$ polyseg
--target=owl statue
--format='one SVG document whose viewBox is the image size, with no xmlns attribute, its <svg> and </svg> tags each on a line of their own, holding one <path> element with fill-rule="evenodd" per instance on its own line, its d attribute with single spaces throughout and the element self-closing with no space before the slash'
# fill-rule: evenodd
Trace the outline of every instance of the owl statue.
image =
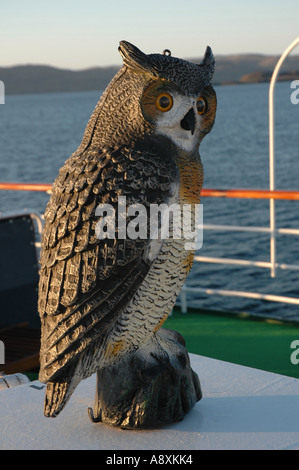
<svg viewBox="0 0 299 470">
<path fill-rule="evenodd" d="M 41 322 L 40 381 L 46 383 L 44 414 L 49 417 L 57 417 L 80 381 L 96 373 L 97 384 L 94 408 L 89 408 L 90 419 L 128 428 L 143 428 L 161 425 L 178 420 L 201 398 L 200 381 L 191 368 L 183 338 L 177 333 L 161 327 L 171 311 L 192 265 L 194 252 L 186 243 L 187 236 L 173 236 L 181 219 L 169 216 L 167 236 L 162 236 L 163 218 L 160 212 L 154 221 L 157 208 L 174 206 L 178 209 L 199 205 L 203 176 L 203 169 L 198 149 L 201 141 L 215 123 L 216 95 L 211 83 L 215 62 L 211 49 L 207 47 L 203 60 L 198 65 L 173 57 L 168 49 L 161 54 L 146 54 L 130 43 L 122 41 L 118 47 L 124 63 L 101 97 L 89 121 L 81 144 L 61 169 L 53 184 L 51 197 L 46 208 L 42 242 L 38 305 Z"/>
</svg>

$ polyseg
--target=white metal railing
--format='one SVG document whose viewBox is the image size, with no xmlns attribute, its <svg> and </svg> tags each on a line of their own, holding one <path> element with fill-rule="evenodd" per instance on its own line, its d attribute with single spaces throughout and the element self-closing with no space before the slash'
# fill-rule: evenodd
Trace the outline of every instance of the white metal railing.
<svg viewBox="0 0 299 470">
<path fill-rule="evenodd" d="M 299 43 L 299 37 L 297 37 L 286 49 L 281 56 L 277 63 L 272 75 L 270 83 L 269 92 L 269 171 L 270 187 L 269 189 L 273 191 L 275 188 L 275 166 L 274 143 L 274 89 L 280 69 L 285 59 L 290 53 Z M 276 237 L 275 204 L 275 200 L 271 198 L 270 203 L 270 226 L 271 230 L 270 243 L 270 257 L 272 266 L 271 267 L 271 277 L 275 277 L 276 263 Z"/>
<path fill-rule="evenodd" d="M 249 260 L 213 257 L 195 256 L 194 262 L 212 263 L 250 267 L 266 268 L 270 269 L 271 277 L 275 277 L 277 269 L 294 270 L 299 270 L 299 265 L 282 263 L 277 263 L 276 258 L 276 234 L 295 235 L 299 235 L 299 229 L 280 228 L 276 228 L 275 198 L 269 198 L 269 203 L 270 227 L 258 227 L 204 224 L 202 228 L 206 230 L 240 231 L 247 232 L 266 233 L 270 233 L 270 262 Z M 189 287 L 186 283 L 180 292 L 181 308 L 182 312 L 186 314 L 187 308 L 187 293 L 202 293 L 210 295 L 232 296 L 255 299 L 299 305 L 299 298 L 290 297 L 252 292 L 231 290 L 219 289 L 206 289 L 198 287 Z M 275 163 L 274 140 L 274 89 L 280 69 L 285 59 L 290 53 L 299 43 L 299 37 L 297 37 L 286 49 L 278 61 L 274 69 L 271 79 L 269 89 L 269 191 L 275 191 Z"/>
</svg>

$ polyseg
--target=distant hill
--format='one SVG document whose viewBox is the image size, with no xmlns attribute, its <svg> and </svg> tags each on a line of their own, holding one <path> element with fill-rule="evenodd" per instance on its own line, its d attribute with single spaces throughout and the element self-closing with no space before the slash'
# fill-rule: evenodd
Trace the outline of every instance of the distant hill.
<svg viewBox="0 0 299 470">
<path fill-rule="evenodd" d="M 101 67 L 96 67 L 77 71 L 57 68 L 45 65 L 18 65 L 11 67 L 0 67 L 0 79 L 5 83 L 5 94 L 43 93 L 48 92 L 103 90 L 119 68 L 119 66 Z M 269 56 L 254 54 L 237 55 L 216 56 L 216 70 L 214 78 L 214 84 L 221 84 L 269 81 L 274 68 L 279 58 L 278 56 Z M 299 56 L 292 56 L 287 58 L 284 64 L 279 78 L 287 80 L 299 79 Z M 201 59 L 196 59 L 192 58 L 191 61 L 199 63 Z"/>
<path fill-rule="evenodd" d="M 50 92 L 76 91 L 103 90 L 120 67 L 115 66 L 107 67 L 97 67 L 83 70 L 75 71 L 42 65 L 20 65 L 11 67 L 0 67 L 0 79 L 5 83 L 5 94 L 45 93 Z"/>
<path fill-rule="evenodd" d="M 238 55 L 220 56 L 216 57 L 216 70 L 213 83 L 224 84 L 232 82 L 240 83 L 244 83 L 247 81 L 253 82 L 254 80 L 251 74 L 265 73 L 263 81 L 270 81 L 274 69 L 279 59 L 279 56 L 270 56 L 254 54 L 246 54 L 242 55 Z M 286 72 L 293 77 L 295 72 L 296 77 L 299 77 L 299 55 L 287 57 L 281 69 L 278 79 L 288 79 Z M 256 81 L 260 81 L 261 76 L 257 74 Z"/>
<path fill-rule="evenodd" d="M 244 75 L 240 80 L 241 83 L 251 83 L 270 82 L 272 74 L 272 72 L 265 72 L 259 71 L 261 72 L 255 72 L 247 74 Z M 289 71 L 281 72 L 278 77 L 279 82 L 280 81 L 288 81 L 299 80 L 299 71 L 293 70 L 295 71 Z"/>
</svg>

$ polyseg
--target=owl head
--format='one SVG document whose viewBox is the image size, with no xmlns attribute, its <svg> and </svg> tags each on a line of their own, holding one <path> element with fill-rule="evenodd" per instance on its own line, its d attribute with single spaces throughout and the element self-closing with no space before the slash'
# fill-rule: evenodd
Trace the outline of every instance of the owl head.
<svg viewBox="0 0 299 470">
<path fill-rule="evenodd" d="M 135 46 L 126 41 L 121 41 L 119 45 L 119 51 L 123 59 L 123 66 L 112 80 L 99 101 L 91 121 L 93 129 L 90 133 L 91 137 L 109 146 L 116 140 L 118 144 L 125 144 L 130 143 L 146 134 L 162 135 L 168 138 L 177 146 L 186 151 L 192 151 L 197 148 L 204 135 L 210 131 L 214 124 L 216 108 L 216 95 L 211 83 L 215 66 L 215 61 L 211 48 L 207 47 L 204 57 L 200 64 L 196 64 L 171 56 L 170 51 L 166 50 L 161 54 L 145 54 Z"/>
<path fill-rule="evenodd" d="M 211 49 L 208 45 L 203 59 L 200 64 L 195 64 L 179 58 L 172 57 L 170 51 L 166 49 L 162 54 L 145 54 L 135 46 L 126 41 L 121 41 L 119 47 L 119 51 L 123 59 L 124 65 L 136 72 L 146 73 L 150 75 L 155 79 L 163 79 L 168 81 L 177 86 L 183 92 L 190 95 L 195 94 L 200 90 L 211 84 L 215 68 L 215 60 Z"/>
</svg>

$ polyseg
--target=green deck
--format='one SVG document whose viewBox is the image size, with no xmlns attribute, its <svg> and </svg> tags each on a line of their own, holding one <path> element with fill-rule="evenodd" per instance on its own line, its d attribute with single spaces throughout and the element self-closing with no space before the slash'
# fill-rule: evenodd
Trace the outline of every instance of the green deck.
<svg viewBox="0 0 299 470">
<path fill-rule="evenodd" d="M 299 365 L 293 365 L 290 358 L 293 351 L 290 346 L 293 340 L 299 340 L 299 323 L 284 322 L 256 317 L 244 314 L 236 314 L 190 309 L 187 314 L 182 314 L 180 309 L 176 308 L 164 324 L 164 327 L 178 331 L 184 336 L 187 348 L 189 352 L 221 360 L 251 367 L 292 377 L 299 378 Z M 37 371 L 26 373 L 32 381 L 37 379 Z"/>
<path fill-rule="evenodd" d="M 239 315 L 216 312 L 188 310 L 188 314 L 182 314 L 179 309 L 175 309 L 173 313 L 164 324 L 164 327 L 176 330 L 184 336 L 187 348 L 189 352 L 221 360 L 293 377 L 299 378 L 299 365 L 291 364 L 291 355 L 294 351 L 290 346 L 293 340 L 299 340 L 299 324 L 262 319 L 246 315 Z"/>
</svg>

